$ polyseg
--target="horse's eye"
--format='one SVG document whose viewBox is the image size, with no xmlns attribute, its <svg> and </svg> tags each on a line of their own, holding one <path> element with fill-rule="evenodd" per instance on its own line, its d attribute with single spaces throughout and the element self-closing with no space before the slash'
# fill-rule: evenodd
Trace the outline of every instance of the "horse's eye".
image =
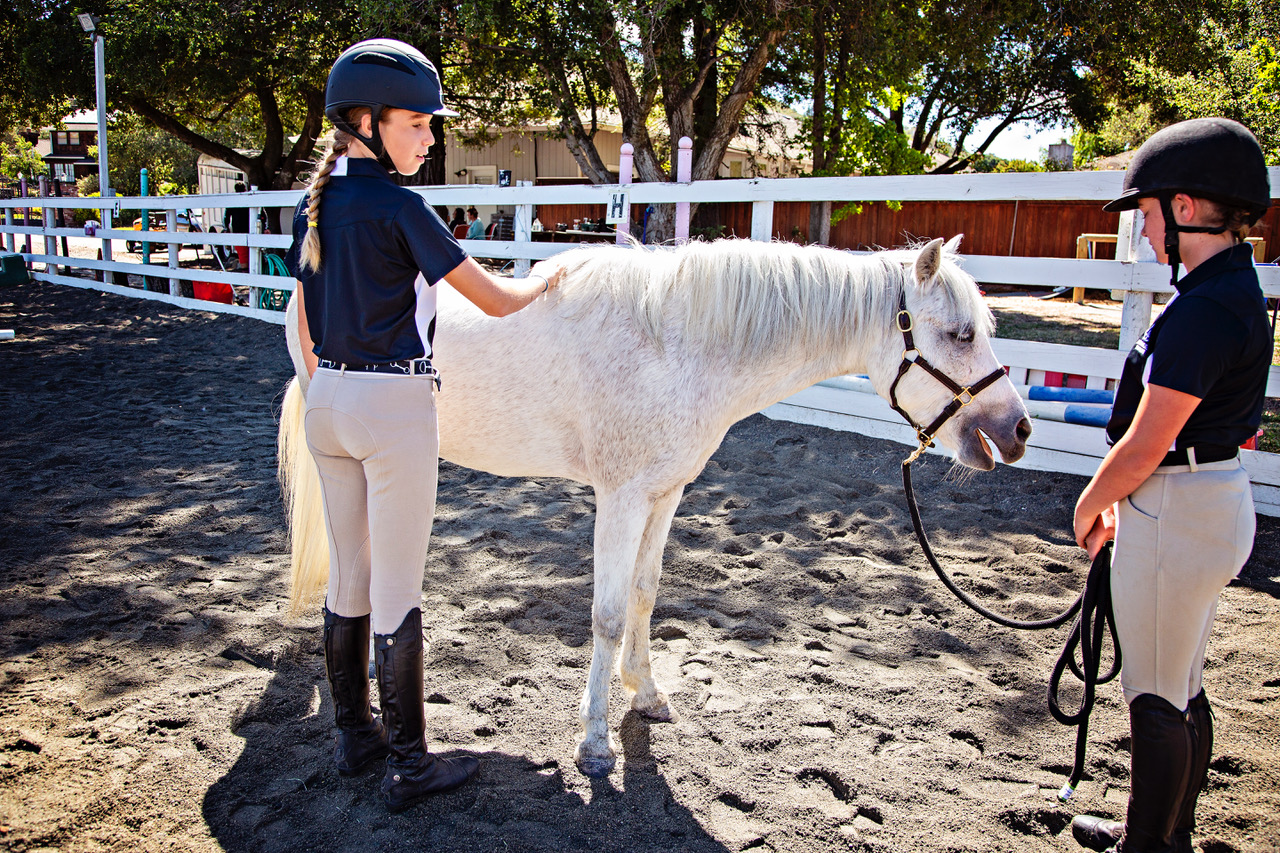
<svg viewBox="0 0 1280 853">
<path fill-rule="evenodd" d="M 968 328 L 963 328 L 959 330 L 949 332 L 949 337 L 953 340 L 959 343 L 972 343 L 974 339 L 974 334 L 972 329 Z"/>
</svg>

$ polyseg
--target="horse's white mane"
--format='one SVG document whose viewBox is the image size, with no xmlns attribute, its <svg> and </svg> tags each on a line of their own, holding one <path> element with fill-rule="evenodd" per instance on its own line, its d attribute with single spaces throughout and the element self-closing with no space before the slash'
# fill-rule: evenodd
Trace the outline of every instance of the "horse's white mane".
<svg viewBox="0 0 1280 853">
<path fill-rule="evenodd" d="M 730 353 L 769 353 L 779 347 L 830 344 L 846 338 L 866 324 L 892 325 L 903 287 L 914 283 L 912 268 L 919 250 L 899 250 L 860 255 L 828 248 L 786 243 L 729 239 L 710 242 L 693 241 L 673 250 L 605 247 L 578 250 L 557 256 L 566 269 L 559 288 L 561 304 L 577 314 L 607 300 L 613 310 L 628 310 L 636 326 L 660 349 L 665 331 L 679 331 L 691 340 L 702 339 Z M 968 322 L 979 332 L 992 333 L 994 321 L 971 278 L 962 272 L 946 252 L 937 279 L 941 303 L 933 313 Z"/>
</svg>

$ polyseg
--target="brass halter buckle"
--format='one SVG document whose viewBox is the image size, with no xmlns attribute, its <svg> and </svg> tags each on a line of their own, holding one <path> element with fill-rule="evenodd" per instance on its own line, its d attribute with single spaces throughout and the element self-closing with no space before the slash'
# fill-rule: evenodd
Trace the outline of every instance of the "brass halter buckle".
<svg viewBox="0 0 1280 853">
<path fill-rule="evenodd" d="M 913 317 L 909 311 L 904 308 L 899 310 L 896 316 L 897 327 L 899 331 L 905 333 L 913 330 Z"/>
</svg>

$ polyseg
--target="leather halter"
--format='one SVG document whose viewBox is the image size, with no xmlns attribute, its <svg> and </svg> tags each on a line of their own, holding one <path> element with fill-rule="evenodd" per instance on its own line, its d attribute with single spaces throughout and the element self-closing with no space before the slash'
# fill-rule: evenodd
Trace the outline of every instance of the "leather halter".
<svg viewBox="0 0 1280 853">
<path fill-rule="evenodd" d="M 904 464 L 908 465 L 933 444 L 936 434 L 948 420 L 973 400 L 976 395 L 1006 375 L 1003 367 L 998 367 L 989 374 L 971 386 L 961 386 L 928 362 L 915 346 L 912 331 L 914 325 L 912 316 L 906 307 L 905 290 L 900 296 L 899 309 L 896 316 L 896 326 L 903 336 L 904 344 L 903 358 L 889 392 L 890 406 L 903 417 L 916 431 L 920 445 Z M 896 387 L 912 366 L 918 366 L 932 376 L 953 394 L 953 399 L 927 427 L 919 425 L 898 403 L 896 397 Z"/>
</svg>

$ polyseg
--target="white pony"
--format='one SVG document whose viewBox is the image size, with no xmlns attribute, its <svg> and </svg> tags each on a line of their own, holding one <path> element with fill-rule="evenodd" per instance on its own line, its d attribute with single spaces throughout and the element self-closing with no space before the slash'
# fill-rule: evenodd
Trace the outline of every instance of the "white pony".
<svg viewBox="0 0 1280 853">
<path fill-rule="evenodd" d="M 594 534 L 593 658 L 580 711 L 584 733 L 575 753 L 578 766 L 589 776 L 608 775 L 617 753 L 606 720 L 613 661 L 621 644 L 620 676 L 634 709 L 654 720 L 673 721 L 677 715 L 650 673 L 650 625 L 665 542 L 684 487 L 697 477 L 733 423 L 822 379 L 848 373 L 867 373 L 879 394 L 886 396 L 903 357 L 903 339 L 895 320 L 902 299 L 914 317 L 914 342 L 920 353 L 960 385 L 970 385 L 999 367 L 988 341 L 995 323 L 974 282 L 950 257 L 958 238 L 945 248 L 938 239 L 920 249 L 861 256 L 826 248 L 731 240 L 689 243 L 677 249 L 586 248 L 557 256 L 565 270 L 558 288 L 518 313 L 499 319 L 487 317 L 442 283 L 435 351 L 444 386 L 437 398 L 441 456 L 451 462 L 504 476 L 567 478 L 594 487 L 597 505 Z M 291 508 L 295 606 L 327 583 L 327 549 L 315 470 L 303 437 L 302 414 L 306 383 L 291 303 L 287 323 L 290 350 L 298 375 L 287 391 L 280 428 L 281 470 Z M 1031 426 L 1021 399 L 1006 378 L 980 393 L 941 429 L 938 438 L 964 465 L 989 471 L 995 463 L 983 433 L 1009 463 L 1022 457 Z M 919 423 L 928 423 L 954 396 L 924 371 L 909 370 L 897 387 L 898 402 Z"/>
</svg>

